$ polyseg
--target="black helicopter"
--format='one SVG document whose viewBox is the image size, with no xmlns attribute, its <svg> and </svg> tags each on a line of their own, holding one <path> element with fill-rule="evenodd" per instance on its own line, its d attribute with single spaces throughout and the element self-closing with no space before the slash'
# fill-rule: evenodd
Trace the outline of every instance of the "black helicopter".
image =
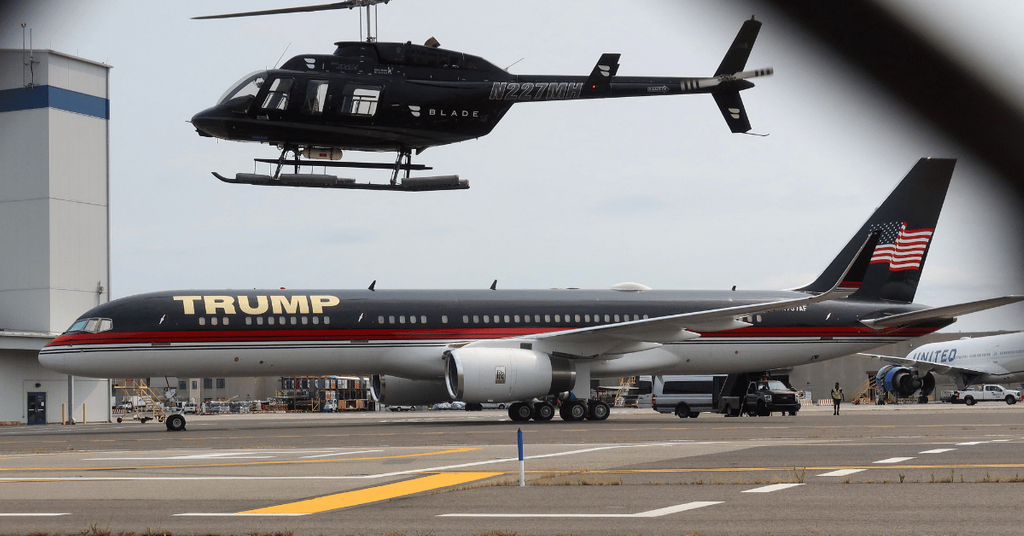
<svg viewBox="0 0 1024 536">
<path fill-rule="evenodd" d="M 214 106 L 196 114 L 190 121 L 200 135 L 235 141 L 252 141 L 277 145 L 282 151 L 279 159 L 255 159 L 260 163 L 277 164 L 273 175 L 238 173 L 233 179 L 214 173 L 224 183 L 412 191 L 462 189 L 470 187 L 456 175 L 410 178 L 410 171 L 432 168 L 411 163 L 411 152 L 488 135 L 513 104 L 543 101 L 711 93 L 733 133 L 747 133 L 751 127 L 738 91 L 754 87 L 748 78 L 773 74 L 771 68 L 743 71 L 761 23 L 753 19 L 745 21 L 713 77 L 617 77 L 619 54 L 604 53 L 588 76 L 538 75 L 514 75 L 477 56 L 440 48 L 432 37 L 425 45 L 376 41 L 338 42 L 333 54 L 304 54 L 291 58 L 278 69 L 255 71 L 231 87 Z M 328 174 L 299 173 L 299 165 L 310 166 L 392 169 L 389 184 L 362 183 Z M 327 5 L 203 17 L 217 18 L 358 7 L 366 7 L 367 33 L 369 37 L 370 6 L 390 0 L 351 0 Z M 338 161 L 345 150 L 397 152 L 395 164 Z M 280 173 L 285 165 L 296 167 L 293 174 Z"/>
</svg>

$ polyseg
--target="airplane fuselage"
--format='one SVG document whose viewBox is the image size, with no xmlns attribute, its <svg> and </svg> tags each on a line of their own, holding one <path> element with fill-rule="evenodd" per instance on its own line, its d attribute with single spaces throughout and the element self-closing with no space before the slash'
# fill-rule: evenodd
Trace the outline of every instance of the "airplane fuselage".
<svg viewBox="0 0 1024 536">
<path fill-rule="evenodd" d="M 236 377 L 335 374 L 357 375 L 384 374 L 413 379 L 439 379 L 445 374 L 444 350 L 471 342 L 526 337 L 530 335 L 806 296 L 802 292 L 554 290 L 431 290 L 411 291 L 265 290 L 261 291 L 195 290 L 138 295 L 113 301 L 85 313 L 76 325 L 41 351 L 42 365 L 68 374 L 97 377 L 172 376 L 186 377 L 231 376 Z M 700 337 L 623 354 L 598 356 L 576 355 L 563 356 L 588 367 L 593 378 L 649 373 L 724 373 L 774 369 L 821 361 L 920 336 L 948 325 L 952 320 L 940 320 L 910 328 L 870 329 L 858 319 L 918 310 L 921 306 L 849 299 L 823 302 L 743 318 L 750 327 L 700 333 Z"/>
<path fill-rule="evenodd" d="M 925 344 L 912 352 L 906 358 L 918 362 L 918 369 L 927 370 L 931 367 L 938 371 L 953 370 L 961 370 L 969 376 L 972 384 L 985 383 L 1009 383 L 1024 382 L 1024 331 L 1006 334 Z M 973 374 L 968 371 L 985 371 L 989 372 Z"/>
</svg>

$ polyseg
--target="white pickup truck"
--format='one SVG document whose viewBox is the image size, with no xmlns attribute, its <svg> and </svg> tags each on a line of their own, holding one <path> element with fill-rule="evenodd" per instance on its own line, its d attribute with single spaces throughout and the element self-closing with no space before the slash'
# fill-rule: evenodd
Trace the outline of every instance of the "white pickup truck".
<svg viewBox="0 0 1024 536">
<path fill-rule="evenodd" d="M 954 391 L 951 401 L 955 403 L 962 402 L 968 405 L 973 405 L 977 402 L 986 401 L 1005 401 L 1009 406 L 1022 399 L 1020 391 L 1006 389 L 999 385 L 985 384 L 981 389 L 971 388 L 963 390 Z"/>
</svg>

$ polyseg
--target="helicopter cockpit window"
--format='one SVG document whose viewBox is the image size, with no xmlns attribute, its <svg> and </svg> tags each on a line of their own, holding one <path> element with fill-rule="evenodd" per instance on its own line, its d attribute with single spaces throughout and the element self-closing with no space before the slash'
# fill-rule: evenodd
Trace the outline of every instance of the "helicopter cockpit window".
<svg viewBox="0 0 1024 536">
<path fill-rule="evenodd" d="M 222 95 L 217 104 L 222 104 L 228 101 L 241 97 L 251 97 L 256 95 L 263 84 L 267 76 L 266 71 L 256 71 L 242 79 Z"/>
<path fill-rule="evenodd" d="M 281 110 L 286 110 L 288 106 L 289 96 L 293 81 L 291 78 L 279 78 L 272 81 L 270 89 L 262 105 L 262 109 Z"/>
<path fill-rule="evenodd" d="M 381 92 L 381 88 L 376 86 L 365 86 L 349 85 L 345 87 L 343 106 L 339 108 L 339 112 L 344 115 L 371 116 L 375 115 Z"/>
<path fill-rule="evenodd" d="M 324 109 L 329 85 L 328 81 L 324 80 L 310 80 L 307 86 L 305 98 L 302 110 L 302 114 L 313 115 L 321 115 Z"/>
</svg>

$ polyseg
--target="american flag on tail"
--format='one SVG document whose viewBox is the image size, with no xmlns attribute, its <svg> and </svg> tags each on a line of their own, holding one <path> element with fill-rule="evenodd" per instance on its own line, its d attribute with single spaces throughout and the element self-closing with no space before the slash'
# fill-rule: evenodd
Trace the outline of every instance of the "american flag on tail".
<svg viewBox="0 0 1024 536">
<path fill-rule="evenodd" d="M 921 229 L 907 230 L 905 222 L 890 222 L 874 226 L 872 230 L 881 230 L 878 243 L 870 260 L 871 264 L 880 263 L 888 263 L 890 271 L 920 270 L 922 260 L 935 229 Z"/>
</svg>

